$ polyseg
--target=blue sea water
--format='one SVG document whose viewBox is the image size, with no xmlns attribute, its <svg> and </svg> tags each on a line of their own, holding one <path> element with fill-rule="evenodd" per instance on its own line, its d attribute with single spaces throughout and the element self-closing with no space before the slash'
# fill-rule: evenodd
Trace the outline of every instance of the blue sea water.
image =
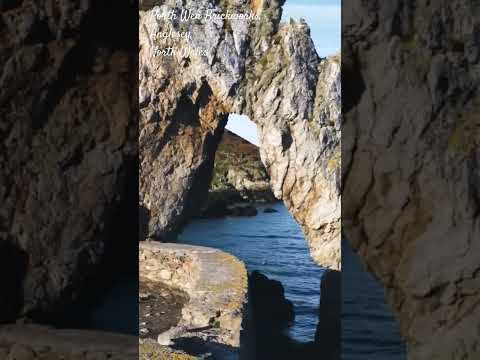
<svg viewBox="0 0 480 360">
<path fill-rule="evenodd" d="M 302 342 L 313 341 L 318 320 L 320 280 L 324 270 L 316 265 L 310 257 L 301 230 L 282 203 L 267 204 L 256 205 L 259 212 L 257 216 L 236 218 L 230 217 L 218 219 L 196 220 L 190 223 L 179 236 L 179 242 L 187 244 L 212 247 L 220 249 L 236 256 L 246 263 L 248 271 L 258 270 L 268 277 L 281 282 L 284 287 L 286 298 L 293 302 L 296 316 L 294 324 L 290 329 L 290 337 Z M 278 213 L 264 213 L 263 210 L 267 207 L 277 209 Z"/>
<path fill-rule="evenodd" d="M 290 336 L 297 341 L 306 342 L 314 339 L 318 318 L 320 280 L 324 270 L 316 265 L 311 259 L 301 230 L 282 203 L 264 205 L 257 205 L 260 214 L 254 217 L 228 218 L 191 221 L 179 236 L 179 242 L 195 245 L 215 247 L 235 255 L 245 262 L 249 271 L 259 270 L 270 278 L 281 281 L 285 289 L 285 296 L 293 302 L 296 314 L 295 321 L 289 332 Z M 342 360 L 406 360 L 404 344 L 400 337 L 397 325 L 385 301 L 383 290 L 373 278 L 364 270 L 356 256 L 345 242 L 342 249 Z M 116 281 L 106 288 L 104 293 L 92 307 L 78 313 L 67 327 L 94 329 L 133 334 L 138 333 L 138 277 L 128 273 L 117 277 Z M 267 206 L 276 209 L 277 213 L 262 213 Z"/>
<path fill-rule="evenodd" d="M 296 314 L 295 321 L 289 332 L 292 338 L 301 342 L 306 342 L 314 339 L 318 318 L 320 280 L 324 270 L 316 265 L 311 259 L 302 233 L 298 225 L 282 203 L 256 205 L 259 212 L 256 217 L 225 218 L 191 221 L 179 236 L 179 242 L 217 248 L 232 254 L 244 261 L 249 271 L 258 270 L 270 278 L 280 281 L 284 287 L 286 298 L 293 302 Z M 404 346 L 391 312 L 385 303 L 383 290 L 378 284 L 362 267 L 359 261 L 346 244 L 342 248 L 342 360 L 402 360 L 406 359 Z M 268 207 L 274 208 L 277 213 L 264 213 L 263 210 Z"/>
<path fill-rule="evenodd" d="M 348 244 L 344 241 L 342 245 L 342 296 L 343 300 L 342 309 L 342 360 L 406 360 L 406 351 L 404 342 L 399 334 L 398 325 L 385 301 L 384 291 L 369 273 L 364 270 L 357 256 L 353 252 Z"/>
</svg>

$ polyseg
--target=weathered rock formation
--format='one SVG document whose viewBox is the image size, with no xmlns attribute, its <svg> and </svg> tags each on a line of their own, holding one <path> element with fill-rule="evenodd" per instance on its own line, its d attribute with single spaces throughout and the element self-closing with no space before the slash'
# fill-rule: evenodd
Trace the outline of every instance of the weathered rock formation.
<svg viewBox="0 0 480 360">
<path fill-rule="evenodd" d="M 114 229 L 127 232 L 121 222 L 114 224 L 120 206 L 126 198 L 129 179 L 136 175 L 137 141 L 137 94 L 136 9 L 130 1 L 4 1 L 0 2 L 0 58 L 2 65 L 0 74 L 0 322 L 21 316 L 40 315 L 52 320 L 55 314 L 68 308 L 74 300 L 84 293 L 87 280 L 92 280 L 112 243 Z M 127 240 L 118 235 L 115 245 Z M 136 212 L 135 200 L 131 209 Z"/>
<path fill-rule="evenodd" d="M 260 154 L 271 180 L 271 187 L 276 197 L 283 200 L 305 232 L 314 259 L 321 265 L 336 268 L 340 267 L 339 191 L 340 145 L 340 99 L 339 58 L 319 59 L 310 38 L 308 26 L 303 21 L 280 24 L 282 0 L 249 1 L 245 0 L 216 2 L 212 0 L 178 2 L 170 0 L 155 8 L 145 3 L 141 10 L 140 31 L 140 87 L 139 92 L 141 108 L 140 141 L 140 202 L 149 215 L 148 237 L 167 240 L 188 217 L 192 215 L 206 196 L 212 172 L 214 156 L 229 113 L 245 114 L 258 125 L 260 138 Z M 226 12 L 247 14 L 251 11 L 260 16 L 260 20 L 198 20 L 186 22 L 158 19 L 157 15 L 173 10 L 180 14 L 181 7 L 196 12 L 211 8 L 216 13 Z M 162 43 L 154 35 L 171 29 L 190 32 L 191 39 L 168 39 Z M 168 47 L 202 49 L 206 54 L 193 52 L 187 55 L 178 50 L 173 56 L 158 55 L 160 50 Z"/>
<path fill-rule="evenodd" d="M 234 257 L 219 250 L 202 247 L 174 244 L 164 244 L 156 242 L 142 242 L 140 246 L 139 258 L 140 276 L 140 287 L 149 282 L 152 289 L 158 289 L 165 286 L 182 291 L 188 295 L 188 299 L 182 302 L 181 315 L 169 329 L 163 329 L 161 333 L 151 332 L 145 333 L 143 338 L 152 338 L 161 345 L 174 345 L 187 348 L 193 342 L 201 342 L 201 347 L 214 352 L 227 351 L 231 354 L 239 354 L 240 338 L 248 292 L 247 273 L 244 264 Z M 166 322 L 160 315 L 160 320 L 140 320 L 152 324 L 156 321 Z M 141 313 L 144 313 L 144 303 L 140 301 Z M 140 328 L 147 328 L 149 324 L 141 324 Z M 145 292 L 139 296 L 149 296 Z M 156 314 L 151 313 L 146 319 Z M 142 341 L 142 346 L 149 343 Z M 218 358 L 224 358 L 218 354 Z"/>
<path fill-rule="evenodd" d="M 345 125 L 342 129 L 343 192 L 342 197 L 342 230 L 368 267 L 387 289 L 388 298 L 400 322 L 401 330 L 408 343 L 409 359 L 478 359 L 480 355 L 480 196 L 479 112 L 480 108 L 480 7 L 475 1 L 409 1 L 349 1 L 344 4 L 343 34 L 344 86 L 343 106 Z"/>
<path fill-rule="evenodd" d="M 180 360 L 199 360 L 200 358 L 196 356 L 192 356 L 187 354 L 183 351 L 177 350 L 172 349 L 168 347 L 160 345 L 155 341 L 144 341 L 140 344 L 139 351 L 139 360 L 173 360 L 171 359 Z"/>
</svg>

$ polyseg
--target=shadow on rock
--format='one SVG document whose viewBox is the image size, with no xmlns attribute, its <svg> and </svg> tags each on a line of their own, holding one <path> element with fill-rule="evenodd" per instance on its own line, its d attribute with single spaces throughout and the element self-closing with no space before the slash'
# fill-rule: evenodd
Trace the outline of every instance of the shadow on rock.
<svg viewBox="0 0 480 360">
<path fill-rule="evenodd" d="M 257 330 L 284 333 L 293 322 L 295 318 L 293 303 L 286 299 L 283 286 L 279 281 L 272 280 L 258 271 L 253 271 L 249 276 L 249 282 L 251 297 L 251 304 L 253 308 L 254 317 Z"/>
<path fill-rule="evenodd" d="M 341 305 L 342 301 L 341 292 L 341 272 L 332 270 L 326 271 L 322 278 L 321 285 L 319 316 L 319 321 L 315 338 L 315 346 L 318 352 L 322 354 L 324 359 L 333 360 L 340 359 L 341 339 Z"/>
<path fill-rule="evenodd" d="M 143 205 L 144 204 L 139 204 L 138 212 L 139 220 L 139 241 L 143 241 L 147 239 L 149 231 L 148 232 L 149 227 L 150 217 L 151 219 L 150 210 Z"/>
<path fill-rule="evenodd" d="M 26 253 L 15 245 L 7 241 L 1 241 L 0 244 L 0 323 L 6 322 L 14 320 L 17 314 L 21 310 L 23 299 L 23 282 L 28 261 Z"/>
<path fill-rule="evenodd" d="M 255 359 L 317 359 L 315 360 L 323 359 L 322 355 L 313 342 L 305 343 L 299 343 L 288 336 L 287 332 L 289 327 L 293 322 L 295 317 L 293 304 L 285 298 L 284 288 L 280 282 L 269 278 L 257 271 L 253 271 L 249 276 L 250 296 L 250 306 L 251 306 L 253 326 L 248 340 L 249 346 L 255 346 Z"/>
<path fill-rule="evenodd" d="M 198 337 L 187 337 L 175 339 L 172 348 L 176 350 L 180 350 L 190 355 L 198 357 L 202 359 L 234 360 L 238 360 L 238 353 L 239 349 L 223 344 L 207 341 Z"/>
</svg>

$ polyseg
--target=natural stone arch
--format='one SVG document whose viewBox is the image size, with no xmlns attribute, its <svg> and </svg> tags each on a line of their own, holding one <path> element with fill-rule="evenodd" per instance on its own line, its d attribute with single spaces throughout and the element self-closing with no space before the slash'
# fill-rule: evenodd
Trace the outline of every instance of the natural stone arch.
<svg viewBox="0 0 480 360">
<path fill-rule="evenodd" d="M 150 34 L 176 24 L 156 21 L 153 11 L 142 12 L 140 23 L 140 102 L 141 106 L 140 143 L 140 202 L 150 211 L 149 236 L 167 241 L 195 209 L 207 192 L 216 149 L 229 113 L 244 114 L 257 124 L 260 137 L 260 155 L 270 175 L 273 193 L 284 202 L 304 231 L 314 259 L 320 265 L 336 269 L 340 269 L 340 207 L 339 194 L 340 140 L 340 92 L 339 59 L 335 57 L 325 60 L 320 59 L 315 51 L 307 26 L 303 21 L 279 25 L 282 1 L 261 1 L 252 6 L 248 0 L 223 4 L 224 8 L 240 13 L 248 13 L 251 9 L 263 18 L 257 22 L 237 21 L 190 24 L 191 44 L 213 50 L 206 56 L 174 57 L 154 57 L 155 45 Z M 221 10 L 214 1 L 187 1 L 184 7 L 192 10 L 210 8 Z M 179 11 L 174 1 L 167 1 L 162 7 Z"/>
</svg>

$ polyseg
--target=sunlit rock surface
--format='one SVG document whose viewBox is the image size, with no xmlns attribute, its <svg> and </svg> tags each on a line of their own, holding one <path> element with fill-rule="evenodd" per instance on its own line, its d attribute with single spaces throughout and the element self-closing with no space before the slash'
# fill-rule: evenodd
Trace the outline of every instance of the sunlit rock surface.
<svg viewBox="0 0 480 360">
<path fill-rule="evenodd" d="M 238 354 L 240 350 L 240 335 L 242 328 L 242 323 L 246 314 L 246 307 L 248 286 L 246 269 L 243 263 L 234 257 L 219 250 L 210 248 L 186 245 L 152 242 L 140 243 L 139 261 L 140 271 L 140 287 L 149 282 L 152 290 L 156 288 L 169 287 L 185 293 L 187 298 L 181 301 L 180 316 L 168 329 L 164 329 L 159 333 L 150 330 L 148 326 L 161 324 L 169 314 L 164 314 L 156 320 L 150 321 L 150 317 L 154 316 L 152 302 L 148 303 L 150 313 L 148 317 L 140 318 L 140 332 L 144 327 L 148 332 L 142 335 L 142 345 L 149 338 L 164 346 L 175 345 L 181 348 L 191 346 L 208 349 L 214 352 L 223 350 L 227 354 Z M 145 302 L 141 300 L 154 295 L 140 292 L 140 313 L 145 314 Z M 202 344 L 194 345 L 197 341 Z"/>
</svg>

